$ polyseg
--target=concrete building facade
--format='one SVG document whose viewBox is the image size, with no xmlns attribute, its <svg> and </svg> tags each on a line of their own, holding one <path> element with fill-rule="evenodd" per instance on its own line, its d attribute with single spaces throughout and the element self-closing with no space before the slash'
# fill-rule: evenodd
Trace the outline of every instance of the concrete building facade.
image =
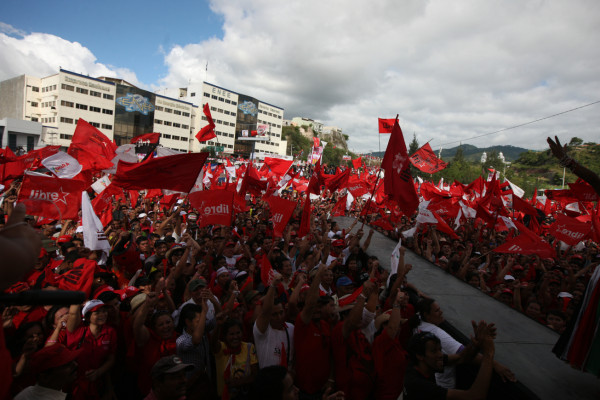
<svg viewBox="0 0 600 400">
<path fill-rule="evenodd" d="M 42 78 L 38 78 L 24 75 L 0 82 L 0 118 L 37 122 L 46 127 L 42 140 L 44 144 L 69 147 L 78 119 L 82 118 L 97 128 L 118 145 L 129 143 L 133 137 L 150 132 L 161 133 L 160 145 L 176 150 L 197 152 L 207 146 L 223 146 L 223 153 L 235 153 L 243 156 L 276 154 L 285 155 L 288 141 L 282 140 L 282 130 L 284 109 L 248 96 L 206 82 L 189 88 L 180 89 L 176 99 L 141 89 L 121 79 L 106 77 L 94 78 L 62 69 L 56 74 Z M 202 109 L 205 102 L 209 104 L 216 129 L 217 138 L 200 144 L 195 138 L 196 133 L 208 123 Z M 251 137 L 254 131 L 264 132 L 263 136 Z"/>
<path fill-rule="evenodd" d="M 288 142 L 282 138 L 282 133 L 284 109 L 259 100 L 247 95 L 241 94 L 203 81 L 201 84 L 179 89 L 180 99 L 190 102 L 199 107 L 198 116 L 198 130 L 207 125 L 208 123 L 202 111 L 203 104 L 208 103 L 211 111 L 211 115 L 216 126 L 215 131 L 217 137 L 202 144 L 194 140 L 194 152 L 205 146 L 222 146 L 225 153 L 233 153 L 248 157 L 254 150 L 255 156 L 259 157 L 276 154 L 285 156 Z M 247 137 L 251 136 L 253 131 L 264 131 L 266 135 L 247 140 Z"/>
</svg>

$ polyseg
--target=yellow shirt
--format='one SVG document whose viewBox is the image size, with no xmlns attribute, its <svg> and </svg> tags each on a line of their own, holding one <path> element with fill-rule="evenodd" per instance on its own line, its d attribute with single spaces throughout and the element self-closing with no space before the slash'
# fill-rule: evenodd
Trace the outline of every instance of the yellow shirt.
<svg viewBox="0 0 600 400">
<path fill-rule="evenodd" d="M 219 396 L 222 396 L 224 385 L 224 373 L 229 364 L 231 364 L 230 373 L 230 378 L 238 378 L 251 375 L 251 365 L 257 365 L 258 361 L 254 344 L 245 342 L 242 342 L 240 353 L 235 355 L 225 354 L 226 345 L 222 342 L 220 342 L 220 350 L 215 355 L 217 382 L 217 388 Z"/>
</svg>

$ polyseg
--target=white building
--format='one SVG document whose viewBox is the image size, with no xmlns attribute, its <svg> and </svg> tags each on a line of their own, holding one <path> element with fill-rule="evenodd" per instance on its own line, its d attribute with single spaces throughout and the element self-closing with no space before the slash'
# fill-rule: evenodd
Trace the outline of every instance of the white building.
<svg viewBox="0 0 600 400">
<path fill-rule="evenodd" d="M 44 129 L 41 124 L 36 122 L 20 120 L 11 118 L 0 119 L 0 147 L 3 148 L 9 147 L 15 154 L 20 148 L 24 152 L 37 149 L 44 146 L 41 139 Z"/>
<path fill-rule="evenodd" d="M 195 140 L 191 150 L 198 151 L 205 146 L 223 146 L 225 153 L 234 153 L 248 156 L 253 150 L 257 156 L 272 154 L 286 155 L 287 141 L 282 139 L 282 132 L 284 109 L 256 99 L 209 83 L 204 82 L 200 85 L 193 85 L 179 90 L 180 99 L 190 102 L 198 106 L 197 117 L 197 131 L 208 124 L 202 110 L 203 105 L 208 103 L 210 108 L 212 117 L 216 126 L 215 131 L 218 137 L 202 144 Z M 245 140 L 244 131 L 249 132 L 265 129 L 265 136 L 251 140 Z"/>
<path fill-rule="evenodd" d="M 69 146 L 78 119 L 82 118 L 94 126 L 119 145 L 129 143 L 132 138 L 141 134 L 155 132 L 161 133 L 160 145 L 181 151 L 189 151 L 195 132 L 194 120 L 196 107 L 190 103 L 158 95 L 138 88 L 124 80 L 104 77 L 96 78 L 86 76 L 61 69 L 57 74 L 42 78 L 37 78 L 24 75 L 0 82 L 0 118 L 9 118 L 20 120 L 38 122 L 51 128 L 42 139 L 45 144 Z"/>
</svg>

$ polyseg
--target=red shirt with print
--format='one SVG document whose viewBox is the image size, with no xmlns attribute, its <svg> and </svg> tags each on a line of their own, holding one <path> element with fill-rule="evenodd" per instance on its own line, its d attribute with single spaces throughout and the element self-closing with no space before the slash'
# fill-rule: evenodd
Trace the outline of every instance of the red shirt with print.
<svg viewBox="0 0 600 400">
<path fill-rule="evenodd" d="M 375 398 L 383 400 L 396 400 L 402 392 L 404 384 L 404 377 L 408 361 L 406 352 L 400 343 L 399 338 L 391 338 L 385 328 L 382 333 L 375 338 L 373 345 L 373 357 L 375 366 L 376 378 L 376 394 Z"/>
</svg>

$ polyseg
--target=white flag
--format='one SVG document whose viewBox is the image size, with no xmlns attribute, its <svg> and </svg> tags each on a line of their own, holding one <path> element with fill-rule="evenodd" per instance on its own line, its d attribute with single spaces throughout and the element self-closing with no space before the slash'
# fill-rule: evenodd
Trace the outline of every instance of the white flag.
<svg viewBox="0 0 600 400">
<path fill-rule="evenodd" d="M 198 191 L 202 191 L 203 189 L 204 169 L 202 169 L 199 174 L 192 189 L 191 188 L 190 193 L 196 192 Z"/>
<path fill-rule="evenodd" d="M 86 191 L 82 191 L 82 224 L 84 240 L 84 246 L 91 250 L 102 250 L 108 258 L 111 248 L 110 244 L 105 236 L 102 223 L 95 213 L 88 195 Z"/>
<path fill-rule="evenodd" d="M 510 187 L 513 192 L 517 197 L 522 198 L 525 193 L 525 191 L 516 185 L 511 182 L 507 179 L 505 179 L 505 182 L 508 182 Z"/>
<path fill-rule="evenodd" d="M 41 161 L 42 165 L 52 172 L 55 175 L 60 178 L 67 179 L 71 179 L 81 172 L 82 168 L 81 164 L 74 158 L 65 152 L 60 151 L 46 158 Z"/>
<path fill-rule="evenodd" d="M 393 251 L 391 255 L 390 270 L 390 275 L 395 274 L 397 273 L 398 269 L 399 262 L 400 256 L 400 252 L 401 244 L 402 240 L 400 239 Z"/>
<path fill-rule="evenodd" d="M 92 189 L 98 194 L 102 192 L 106 187 L 110 185 L 111 182 L 107 175 L 104 175 L 103 177 L 99 179 L 91 185 Z"/>
</svg>

